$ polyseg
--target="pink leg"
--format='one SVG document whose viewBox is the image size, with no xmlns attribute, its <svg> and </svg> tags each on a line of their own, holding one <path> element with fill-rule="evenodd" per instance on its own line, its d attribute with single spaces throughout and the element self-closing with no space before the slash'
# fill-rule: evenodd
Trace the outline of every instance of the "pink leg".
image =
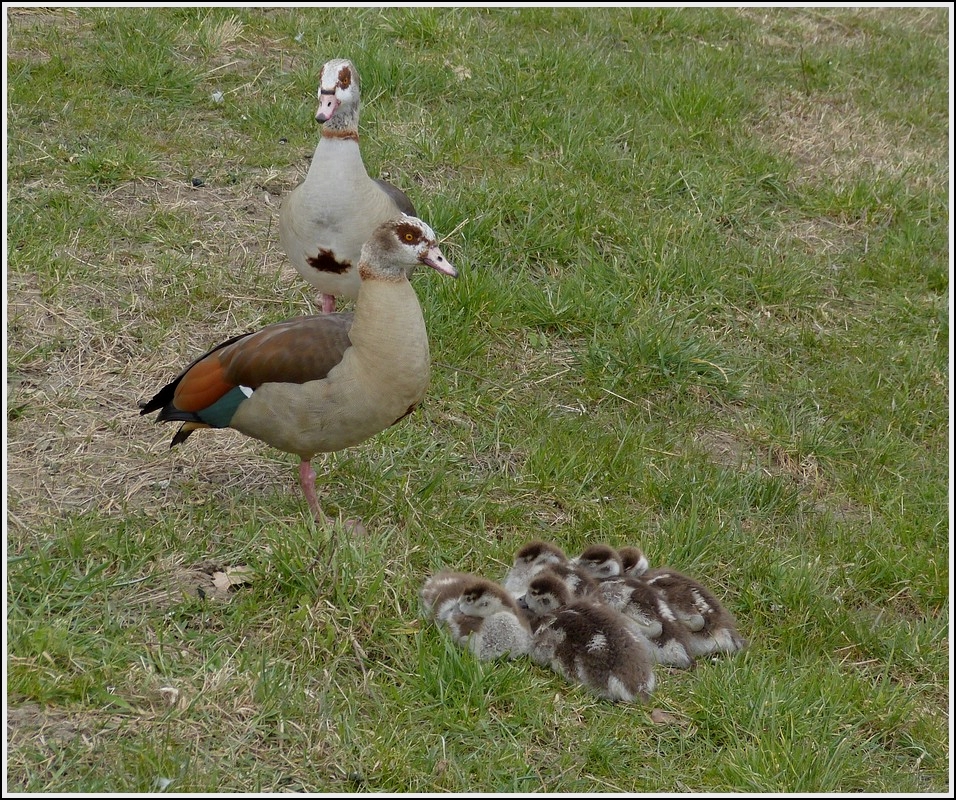
<svg viewBox="0 0 956 800">
<path fill-rule="evenodd" d="M 332 521 L 323 513 L 319 504 L 315 488 L 316 475 L 309 460 L 303 459 L 300 464 L 299 474 L 301 487 L 317 525 L 328 527 L 333 525 Z M 355 519 L 344 520 L 343 527 L 354 535 L 360 537 L 365 535 L 366 530 L 361 520 Z"/>
<path fill-rule="evenodd" d="M 299 473 L 300 485 L 317 524 L 322 525 L 327 525 L 328 521 L 321 509 L 319 505 L 315 487 L 316 475 L 309 460 L 303 459 L 300 464 Z"/>
<path fill-rule="evenodd" d="M 324 294 L 322 296 L 322 307 L 323 313 L 333 313 L 336 309 L 336 301 L 334 295 Z"/>
</svg>

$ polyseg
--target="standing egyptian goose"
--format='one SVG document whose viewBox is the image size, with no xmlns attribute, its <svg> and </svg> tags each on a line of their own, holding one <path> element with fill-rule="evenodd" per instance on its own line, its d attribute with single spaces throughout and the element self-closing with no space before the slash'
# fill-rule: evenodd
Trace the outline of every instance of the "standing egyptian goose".
<svg viewBox="0 0 956 800">
<path fill-rule="evenodd" d="M 440 572 L 427 580 L 420 593 L 424 605 L 428 614 L 447 627 L 456 642 L 469 650 L 481 660 L 491 660 L 504 656 L 513 658 L 527 653 L 531 645 L 531 629 L 526 616 L 509 593 L 492 581 L 466 573 Z"/>
<path fill-rule="evenodd" d="M 350 60 L 337 59 L 326 62 L 320 73 L 316 119 L 322 126 L 322 133 L 305 179 L 283 200 L 279 215 L 279 234 L 282 247 L 301 276 L 322 293 L 324 313 L 335 311 L 335 296 L 357 298 L 360 282 L 358 268 L 362 245 L 382 222 L 398 218 L 403 214 L 416 216 L 414 206 L 403 192 L 385 181 L 370 178 L 365 168 L 359 146 L 358 128 L 360 104 L 359 75 L 354 65 Z"/>
<path fill-rule="evenodd" d="M 575 600 L 559 577 L 546 570 L 533 578 L 523 599 L 532 618 L 533 641 L 529 655 L 537 663 L 549 666 L 568 680 L 581 683 L 598 696 L 613 701 L 648 700 L 656 685 L 653 663 L 646 641 L 616 612 L 602 605 L 584 600 Z"/>
<path fill-rule="evenodd" d="M 141 406 L 141 415 L 159 410 L 158 421 L 183 421 L 170 446 L 183 442 L 195 429 L 228 427 L 300 457 L 300 483 L 314 517 L 321 524 L 328 523 L 317 500 L 312 457 L 356 445 L 407 416 L 424 397 L 429 378 L 429 346 L 421 309 L 408 277 L 419 263 L 456 278 L 457 273 L 440 251 L 433 229 L 417 218 L 405 217 L 381 224 L 363 247 L 358 269 L 362 283 L 354 312 L 293 318 L 226 341 L 192 362 L 179 376 Z"/>
</svg>

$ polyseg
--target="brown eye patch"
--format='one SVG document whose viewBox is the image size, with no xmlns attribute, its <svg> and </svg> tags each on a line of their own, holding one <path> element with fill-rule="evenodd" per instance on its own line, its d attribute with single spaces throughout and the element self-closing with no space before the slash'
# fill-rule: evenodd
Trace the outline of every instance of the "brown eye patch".
<svg viewBox="0 0 956 800">
<path fill-rule="evenodd" d="M 348 88 L 350 85 L 352 77 L 350 69 L 347 67 L 342 67 L 339 72 L 338 81 L 339 85 L 344 89 Z"/>
<path fill-rule="evenodd" d="M 396 226 L 396 231 L 400 240 L 405 243 L 413 244 L 422 241 L 422 235 L 420 229 L 413 225 L 406 223 L 401 223 Z"/>
</svg>

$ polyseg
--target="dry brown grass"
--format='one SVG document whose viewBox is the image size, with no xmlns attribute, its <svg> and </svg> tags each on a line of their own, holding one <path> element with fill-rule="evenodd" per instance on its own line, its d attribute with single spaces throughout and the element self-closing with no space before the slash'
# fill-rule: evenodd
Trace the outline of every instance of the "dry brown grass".
<svg viewBox="0 0 956 800">
<path fill-rule="evenodd" d="M 862 113 L 850 96 L 820 90 L 809 96 L 798 90 L 766 97 L 767 114 L 758 122 L 757 131 L 783 152 L 792 157 L 800 168 L 800 179 L 811 181 L 824 179 L 845 182 L 874 174 L 897 176 L 906 175 L 919 186 L 944 181 L 948 163 L 946 142 L 913 141 L 914 131 L 901 127 L 895 128 Z M 787 9 L 743 9 L 739 12 L 758 26 L 759 36 L 767 46 L 792 55 L 814 48 L 838 47 L 863 50 L 870 46 L 870 26 L 886 24 L 915 30 L 934 39 L 942 49 L 945 45 L 944 11 L 940 9 Z"/>
<path fill-rule="evenodd" d="M 950 164 L 946 139 L 932 141 L 903 125 L 894 126 L 861 111 L 851 94 L 822 90 L 808 93 L 796 85 L 791 89 L 769 93 L 764 100 L 765 112 L 755 121 L 754 132 L 777 150 L 792 159 L 796 169 L 792 179 L 798 185 L 827 183 L 838 189 L 874 179 L 900 180 L 914 191 L 936 189 L 945 184 Z M 784 12 L 778 9 L 743 9 L 740 13 L 757 24 L 762 43 L 798 61 L 804 51 L 834 47 L 864 50 L 871 45 L 869 26 L 884 23 L 920 31 L 944 47 L 941 11 L 929 9 L 804 9 Z M 829 253 L 836 257 L 861 245 L 866 249 L 866 233 L 860 220 L 824 218 L 799 220 L 781 226 L 780 237 L 803 244 L 809 251 Z"/>
<path fill-rule="evenodd" d="M 807 97 L 794 92 L 767 98 L 767 114 L 757 126 L 757 131 L 798 165 L 798 180 L 813 182 L 824 180 L 843 185 L 874 176 L 907 179 L 916 189 L 937 186 L 945 180 L 947 161 L 946 141 L 940 141 L 928 149 L 925 142 L 912 142 L 913 131 L 889 126 L 871 117 L 864 116 L 850 98 L 830 97 Z"/>
<path fill-rule="evenodd" d="M 188 326 L 154 348 L 143 350 L 143 331 L 167 301 L 174 307 L 182 303 L 175 296 L 191 288 L 169 282 L 150 254 L 181 253 L 182 242 L 167 242 L 160 233 L 143 247 L 118 242 L 108 254 L 84 252 L 75 240 L 60 247 L 57 254 L 67 291 L 42 291 L 34 275 L 11 274 L 8 281 L 8 343 L 20 356 L 11 376 L 10 405 L 23 410 L 8 428 L 8 519 L 16 529 L 29 530 L 41 519 L 96 510 L 108 514 L 122 514 L 129 508 L 159 508 L 181 493 L 184 474 L 200 481 L 201 491 L 225 496 L 240 485 L 252 493 L 270 493 L 283 483 L 294 488 L 293 473 L 262 445 L 232 432 L 218 433 L 215 443 L 199 436 L 170 454 L 168 447 L 175 426 L 152 427 L 152 418 L 139 417 L 137 405 L 177 374 L 188 360 L 220 340 L 277 319 L 295 295 L 306 300 L 293 269 L 284 262 L 275 242 L 279 194 L 297 182 L 296 174 L 280 180 L 270 173 L 246 187 L 193 188 L 174 178 L 123 184 L 95 196 L 102 209 L 126 230 L 151 230 L 156 214 L 175 214 L 197 233 L 190 245 L 196 276 L 219 296 L 222 315 L 205 320 L 192 318 Z M 228 465 L 258 462 L 254 470 L 229 469 Z M 73 270 L 83 273 L 85 280 L 71 281 Z"/>
</svg>

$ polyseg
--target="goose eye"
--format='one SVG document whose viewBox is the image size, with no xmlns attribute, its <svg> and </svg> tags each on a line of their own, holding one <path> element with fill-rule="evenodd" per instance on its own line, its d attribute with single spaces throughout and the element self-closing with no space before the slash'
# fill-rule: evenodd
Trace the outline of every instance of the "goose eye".
<svg viewBox="0 0 956 800">
<path fill-rule="evenodd" d="M 408 232 L 404 234 L 404 238 L 406 242 L 410 242 L 414 241 L 414 237 L 415 238 L 413 234 L 409 232 Z"/>
</svg>

